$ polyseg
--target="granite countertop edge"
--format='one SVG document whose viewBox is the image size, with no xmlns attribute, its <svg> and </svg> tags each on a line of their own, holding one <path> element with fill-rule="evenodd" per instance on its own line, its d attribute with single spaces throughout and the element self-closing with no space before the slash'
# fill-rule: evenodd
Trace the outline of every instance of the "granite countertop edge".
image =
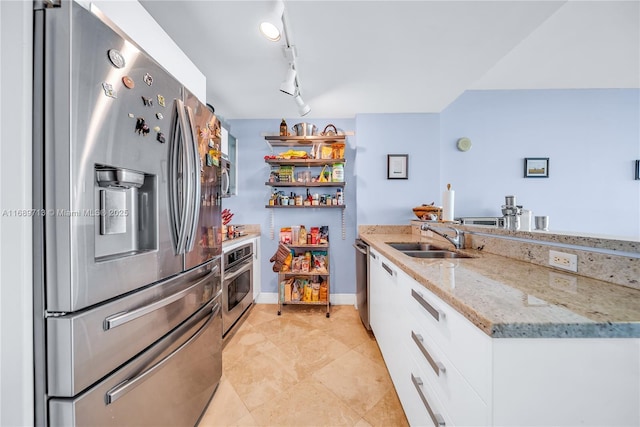
<svg viewBox="0 0 640 427">
<path fill-rule="evenodd" d="M 227 247 L 231 246 L 237 243 L 257 237 L 260 237 L 261 234 L 258 232 L 248 232 L 247 234 L 231 239 L 224 240 L 222 246 L 223 249 Z"/>
<path fill-rule="evenodd" d="M 437 278 L 429 277 L 418 270 L 427 264 L 433 268 L 440 262 L 432 259 L 429 264 L 410 258 L 387 245 L 388 241 L 413 241 L 434 242 L 428 238 L 412 234 L 391 233 L 387 234 L 377 232 L 369 233 L 362 233 L 358 236 L 391 261 L 404 272 L 444 301 L 491 338 L 640 338 L 640 310 L 631 321 L 594 320 L 572 313 L 564 304 L 558 304 L 558 308 L 569 315 L 570 319 L 550 321 L 542 317 L 540 319 L 516 320 L 517 315 L 510 308 L 500 313 L 500 308 L 489 310 L 483 306 L 482 295 L 475 299 L 473 295 L 467 294 L 462 298 L 444 288 Z M 545 267 L 535 266 L 496 255 L 480 253 L 472 250 L 462 250 L 486 263 L 512 261 L 517 268 L 521 266 L 529 270 L 521 272 L 524 277 L 532 271 L 547 271 Z M 458 259 L 459 266 L 464 266 L 468 259 Z M 505 289 L 508 284 L 498 284 Z M 513 288 L 514 293 L 521 291 Z"/>
</svg>

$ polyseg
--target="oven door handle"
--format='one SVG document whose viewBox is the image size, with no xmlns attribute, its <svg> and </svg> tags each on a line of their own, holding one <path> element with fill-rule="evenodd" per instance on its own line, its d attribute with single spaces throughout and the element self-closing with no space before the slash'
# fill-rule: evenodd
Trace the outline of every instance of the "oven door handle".
<svg viewBox="0 0 640 427">
<path fill-rule="evenodd" d="M 251 259 L 249 260 L 244 262 L 237 267 L 223 274 L 223 278 L 224 282 L 231 281 L 233 280 L 237 277 L 250 269 L 253 263 Z M 231 275 L 227 275 L 228 273 L 232 273 Z"/>
</svg>

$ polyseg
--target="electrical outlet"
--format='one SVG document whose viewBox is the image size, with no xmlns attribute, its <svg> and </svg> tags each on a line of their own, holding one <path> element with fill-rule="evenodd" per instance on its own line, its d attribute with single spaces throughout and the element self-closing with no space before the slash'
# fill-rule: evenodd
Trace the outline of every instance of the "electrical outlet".
<svg viewBox="0 0 640 427">
<path fill-rule="evenodd" d="M 551 250 L 549 252 L 549 265 L 562 269 L 574 272 L 577 272 L 577 255 Z"/>
</svg>

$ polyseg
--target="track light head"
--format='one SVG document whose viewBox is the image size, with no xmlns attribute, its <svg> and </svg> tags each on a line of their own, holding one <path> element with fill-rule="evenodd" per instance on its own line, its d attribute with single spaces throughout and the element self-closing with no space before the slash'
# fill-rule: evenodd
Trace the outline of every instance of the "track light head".
<svg viewBox="0 0 640 427">
<path fill-rule="evenodd" d="M 295 96 L 297 92 L 296 78 L 297 72 L 293 67 L 289 67 L 285 80 L 281 83 L 280 87 L 280 91 L 287 94 L 291 96 Z"/>
<path fill-rule="evenodd" d="M 271 41 L 276 42 L 281 39 L 283 32 L 283 24 L 284 2 L 281 0 L 275 2 L 273 9 L 262 21 L 259 26 L 260 31 L 264 37 Z"/>
<path fill-rule="evenodd" d="M 298 107 L 298 111 L 301 116 L 303 116 L 307 115 L 310 111 L 311 110 L 308 104 L 306 104 L 300 95 L 301 94 L 299 94 L 294 97 L 294 99 Z"/>
</svg>

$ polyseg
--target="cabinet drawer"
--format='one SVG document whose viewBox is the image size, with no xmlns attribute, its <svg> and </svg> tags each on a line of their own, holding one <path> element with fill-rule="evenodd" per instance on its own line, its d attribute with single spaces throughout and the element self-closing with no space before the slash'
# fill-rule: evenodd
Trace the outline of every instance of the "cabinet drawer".
<svg viewBox="0 0 640 427">
<path fill-rule="evenodd" d="M 428 383 L 445 409 L 454 424 L 463 426 L 478 425 L 488 425 L 489 419 L 489 410 L 487 405 L 465 379 L 455 366 L 444 354 L 428 335 L 424 334 L 419 328 L 413 328 L 409 334 L 408 352 L 413 358 L 421 372 L 423 382 Z"/>
<path fill-rule="evenodd" d="M 445 408 L 439 399 L 437 393 L 426 379 L 424 374 L 410 354 L 405 346 L 400 346 L 397 350 L 402 350 L 403 358 L 403 362 L 392 375 L 394 385 L 408 421 L 411 426 L 437 426 L 444 425 L 449 426 L 453 425 L 451 419 L 446 413 Z"/>
<path fill-rule="evenodd" d="M 443 356 L 450 360 L 457 369 L 479 395 L 484 402 L 490 402 L 491 352 L 491 339 L 479 329 L 450 306 L 424 287 L 411 278 L 411 285 L 406 295 L 408 302 L 408 312 L 421 332 L 424 338 L 441 350 Z"/>
</svg>

